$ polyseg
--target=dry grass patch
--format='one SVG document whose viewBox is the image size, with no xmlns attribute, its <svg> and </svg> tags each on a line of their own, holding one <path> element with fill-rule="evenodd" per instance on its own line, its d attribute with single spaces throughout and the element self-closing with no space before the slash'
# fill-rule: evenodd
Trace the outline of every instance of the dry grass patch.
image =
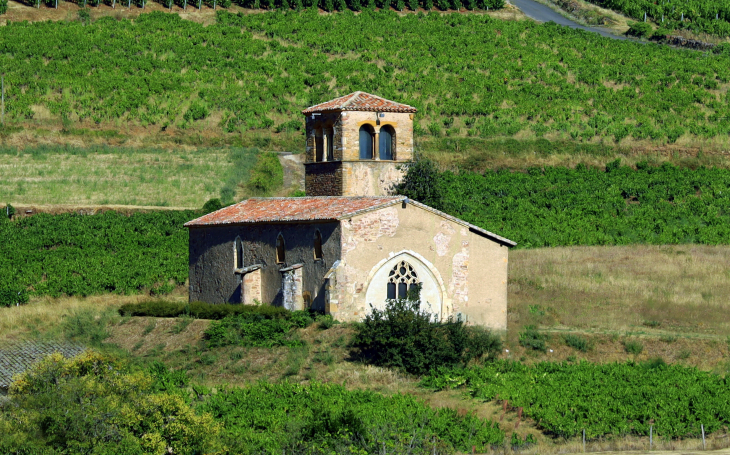
<svg viewBox="0 0 730 455">
<path fill-rule="evenodd" d="M 509 275 L 510 328 L 513 332 L 523 325 L 533 323 L 570 327 L 578 330 L 652 333 L 674 332 L 684 334 L 725 336 L 730 334 L 730 321 L 726 316 L 730 310 L 730 304 L 725 297 L 730 294 L 730 246 L 685 245 L 673 246 L 632 245 L 607 247 L 574 247 L 516 250 L 511 253 Z"/>
<path fill-rule="evenodd" d="M 145 295 L 126 295 L 106 294 L 84 297 L 31 297 L 30 302 L 26 305 L 15 307 L 0 307 L 0 341 L 6 341 L 50 335 L 57 335 L 65 319 L 69 316 L 83 312 L 89 312 L 99 315 L 106 311 L 115 311 L 122 305 L 152 299 Z M 187 299 L 187 293 L 183 287 L 179 287 L 172 294 L 166 297 L 170 300 L 178 300 Z"/>
</svg>

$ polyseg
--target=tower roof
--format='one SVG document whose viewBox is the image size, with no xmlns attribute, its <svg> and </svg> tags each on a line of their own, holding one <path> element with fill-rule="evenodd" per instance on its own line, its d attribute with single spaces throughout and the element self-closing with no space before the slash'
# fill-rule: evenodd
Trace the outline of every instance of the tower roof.
<svg viewBox="0 0 730 455">
<path fill-rule="evenodd" d="M 357 91 L 350 94 L 322 103 L 312 106 L 302 111 L 304 115 L 317 112 L 341 110 L 344 111 L 362 111 L 385 112 L 414 113 L 418 110 L 412 106 L 392 101 L 365 92 Z"/>
</svg>

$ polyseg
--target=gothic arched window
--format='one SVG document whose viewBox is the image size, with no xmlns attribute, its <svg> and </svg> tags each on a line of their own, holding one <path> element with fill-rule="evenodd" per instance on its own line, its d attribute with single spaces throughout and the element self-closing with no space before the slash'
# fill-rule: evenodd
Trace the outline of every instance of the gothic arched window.
<svg viewBox="0 0 730 455">
<path fill-rule="evenodd" d="M 414 285 L 419 283 L 417 275 L 412 266 L 407 261 L 399 261 L 389 273 L 387 285 L 387 299 L 403 299 L 407 297 L 408 290 Z"/>
<path fill-rule="evenodd" d="M 276 245 L 276 261 L 278 264 L 285 263 L 285 243 L 282 235 L 280 233 L 277 238 Z"/>
<path fill-rule="evenodd" d="M 373 159 L 374 155 L 374 138 L 375 134 L 374 130 L 372 126 L 367 124 L 360 127 L 359 134 L 359 156 L 361 160 L 369 160 Z"/>
<path fill-rule="evenodd" d="M 235 269 L 242 269 L 244 266 L 244 260 L 243 245 L 240 237 L 236 237 L 235 242 Z"/>
<path fill-rule="evenodd" d="M 386 125 L 381 128 L 379 136 L 379 160 L 394 160 L 394 145 L 395 131 L 390 125 Z"/>
<path fill-rule="evenodd" d="M 318 229 L 315 233 L 314 238 L 314 258 L 315 260 L 319 260 L 323 258 L 322 243 L 322 238 L 321 234 L 319 230 Z"/>
</svg>

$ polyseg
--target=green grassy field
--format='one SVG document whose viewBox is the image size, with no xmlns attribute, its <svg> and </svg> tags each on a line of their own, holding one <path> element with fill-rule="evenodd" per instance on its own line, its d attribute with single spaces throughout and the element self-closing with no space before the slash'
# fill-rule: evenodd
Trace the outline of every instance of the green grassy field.
<svg viewBox="0 0 730 455">
<path fill-rule="evenodd" d="M 225 191 L 229 200 L 246 195 L 245 185 L 257 160 L 258 151 L 239 148 L 201 148 L 183 147 L 170 149 L 152 148 L 38 146 L 24 149 L 0 148 L 0 202 L 18 205 L 114 205 L 198 208 L 211 198 L 220 198 Z"/>
</svg>

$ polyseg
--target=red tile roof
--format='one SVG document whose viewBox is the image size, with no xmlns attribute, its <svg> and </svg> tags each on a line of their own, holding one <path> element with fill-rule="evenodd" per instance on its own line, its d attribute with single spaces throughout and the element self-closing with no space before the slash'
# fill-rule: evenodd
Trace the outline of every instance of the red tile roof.
<svg viewBox="0 0 730 455">
<path fill-rule="evenodd" d="M 414 113 L 417 112 L 416 108 L 408 105 L 399 103 L 382 98 L 365 92 L 358 91 L 353 93 L 310 107 L 301 112 L 305 115 L 316 112 L 339 110 L 348 111 L 362 111 Z"/>
<path fill-rule="evenodd" d="M 336 220 L 355 215 L 362 212 L 380 208 L 395 204 L 405 199 L 402 195 L 393 197 L 310 197 L 288 198 L 251 198 L 200 217 L 185 224 L 185 227 L 268 222 L 312 221 L 327 220 Z"/>
<path fill-rule="evenodd" d="M 325 221 L 336 221 L 403 202 L 425 210 L 463 226 L 476 233 L 508 246 L 516 246 L 515 242 L 420 203 L 404 196 L 358 197 L 321 196 L 321 197 L 281 198 L 252 198 L 208 214 L 188 222 L 183 226 L 190 227 L 258 223 Z"/>
</svg>

